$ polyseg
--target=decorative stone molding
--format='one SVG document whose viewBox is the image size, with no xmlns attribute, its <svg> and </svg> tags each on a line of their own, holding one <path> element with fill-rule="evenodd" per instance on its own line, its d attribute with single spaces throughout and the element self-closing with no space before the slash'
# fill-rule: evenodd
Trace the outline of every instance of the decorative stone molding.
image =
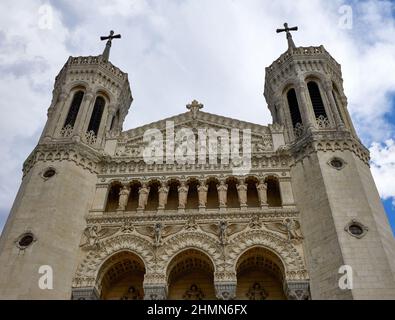
<svg viewBox="0 0 395 320">
<path fill-rule="evenodd" d="M 98 174 L 103 155 L 102 154 L 91 149 L 87 149 L 87 147 L 81 144 L 75 143 L 70 143 L 56 144 L 51 143 L 47 144 L 42 144 L 36 147 L 36 149 L 32 152 L 24 163 L 23 168 L 23 176 L 25 176 L 36 163 L 41 162 L 65 161 L 74 162 L 76 165 L 88 170 L 92 173 Z"/>
</svg>

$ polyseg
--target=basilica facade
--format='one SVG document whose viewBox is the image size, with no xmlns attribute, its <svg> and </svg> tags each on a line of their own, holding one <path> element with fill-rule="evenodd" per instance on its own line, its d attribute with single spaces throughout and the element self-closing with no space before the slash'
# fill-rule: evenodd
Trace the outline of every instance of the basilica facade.
<svg viewBox="0 0 395 320">
<path fill-rule="evenodd" d="M 123 130 L 123 124 L 133 100 L 128 75 L 108 61 L 113 32 L 102 55 L 95 56 L 70 57 L 56 78 L 47 122 L 38 144 L 24 163 L 22 183 L 0 240 L 0 299 L 180 299 L 193 300 L 216 299 L 264 300 L 277 299 L 395 299 L 395 242 L 369 168 L 369 153 L 359 140 L 348 111 L 340 66 L 324 47 L 296 47 L 287 27 L 288 50 L 266 68 L 264 94 L 274 122 L 266 126 L 237 120 L 203 111 L 203 104 L 193 99 L 182 114 L 129 130 Z M 43 288 L 39 285 L 42 265 L 52 272 L 53 288 Z M 342 274 L 349 279 L 341 285 Z"/>
</svg>

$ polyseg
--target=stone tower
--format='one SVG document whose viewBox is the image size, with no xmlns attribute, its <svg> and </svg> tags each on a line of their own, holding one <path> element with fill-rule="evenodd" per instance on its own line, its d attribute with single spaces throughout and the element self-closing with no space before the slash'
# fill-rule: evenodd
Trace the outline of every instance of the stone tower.
<svg viewBox="0 0 395 320">
<path fill-rule="evenodd" d="M 132 97 L 127 75 L 108 61 L 110 41 L 102 55 L 82 57 L 70 57 L 56 78 L 51 105 L 48 110 L 48 119 L 38 144 L 25 162 L 23 168 L 23 179 L 0 241 L 0 298 L 23 299 L 70 299 L 70 286 L 78 259 L 78 246 L 81 234 L 85 226 L 84 216 L 90 207 L 95 189 L 96 177 L 101 162 L 105 154 L 105 138 L 119 133 L 132 101 Z M 39 267 L 47 264 L 53 268 L 53 285 L 56 290 L 41 290 L 38 285 Z M 37 242 L 37 246 L 28 247 L 32 241 Z"/>
<path fill-rule="evenodd" d="M 284 126 L 286 143 L 284 150 L 291 153 L 293 160 L 291 166 L 291 178 L 296 203 L 301 215 L 301 225 L 304 236 L 304 247 L 310 279 L 311 299 L 356 299 L 395 298 L 395 242 L 369 168 L 369 151 L 363 146 L 356 133 L 347 108 L 347 99 L 344 93 L 341 67 L 322 46 L 316 47 L 296 47 L 286 24 L 284 30 L 277 30 L 287 32 L 288 50 L 266 69 L 264 94 L 273 118 L 273 122 Z M 340 290 L 337 282 L 339 269 L 343 264 L 353 267 L 353 290 Z"/>
</svg>

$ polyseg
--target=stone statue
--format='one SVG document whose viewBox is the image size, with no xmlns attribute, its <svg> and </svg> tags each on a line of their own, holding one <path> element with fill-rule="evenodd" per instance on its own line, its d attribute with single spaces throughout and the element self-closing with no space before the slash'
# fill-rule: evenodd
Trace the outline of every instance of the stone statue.
<svg viewBox="0 0 395 320">
<path fill-rule="evenodd" d="M 266 206 L 268 205 L 267 200 L 267 183 L 265 182 L 259 182 L 261 183 L 256 183 L 256 186 L 260 202 L 261 206 Z"/>
<path fill-rule="evenodd" d="M 246 295 L 249 299 L 250 300 L 265 300 L 267 296 L 267 294 L 263 288 L 262 288 L 260 283 L 256 282 L 255 282 L 249 290 L 247 294 Z"/>
<path fill-rule="evenodd" d="M 228 188 L 224 181 L 221 181 L 219 185 L 217 185 L 218 194 L 219 202 L 219 206 L 222 207 L 226 207 L 227 201 L 227 188 Z"/>
<path fill-rule="evenodd" d="M 219 225 L 219 237 L 221 245 L 226 243 L 226 236 L 227 226 L 227 222 L 225 221 L 221 221 Z"/>
<path fill-rule="evenodd" d="M 299 222 L 293 219 L 287 218 L 285 218 L 283 222 L 283 224 L 285 227 L 288 233 L 288 239 L 290 240 L 294 240 L 292 239 L 298 240 L 303 239 L 302 235 L 300 233 L 300 226 Z"/>
<path fill-rule="evenodd" d="M 159 189 L 158 191 L 159 195 L 159 204 L 158 209 L 164 209 L 167 203 L 169 188 L 163 183 Z"/>
<path fill-rule="evenodd" d="M 207 201 L 207 194 L 208 188 L 205 183 L 206 182 L 201 182 L 197 189 L 198 189 L 199 205 L 199 207 L 203 208 L 206 207 Z"/>
<path fill-rule="evenodd" d="M 130 190 L 127 186 L 124 186 L 121 190 L 119 194 L 119 201 L 118 210 L 120 210 L 124 211 L 126 208 L 128 202 Z"/>
<path fill-rule="evenodd" d="M 187 201 L 187 198 L 189 187 L 185 182 L 181 182 L 181 184 L 178 188 L 179 202 L 179 209 L 184 209 L 186 205 Z"/>
<path fill-rule="evenodd" d="M 150 187 L 147 187 L 146 184 L 143 184 L 141 188 L 139 190 L 139 194 L 138 209 L 143 210 L 144 210 L 146 205 L 147 205 L 149 193 L 150 191 Z"/>
<path fill-rule="evenodd" d="M 242 207 L 246 207 L 247 205 L 247 187 L 246 185 L 242 180 L 237 186 L 238 195 L 241 208 Z"/>
<path fill-rule="evenodd" d="M 202 300 L 204 297 L 204 295 L 202 291 L 196 284 L 192 284 L 189 290 L 187 290 L 183 296 L 183 299 L 188 300 Z"/>
<path fill-rule="evenodd" d="M 155 244 L 156 245 L 158 246 L 159 245 L 161 241 L 162 231 L 162 227 L 163 227 L 161 223 L 156 223 L 154 227 Z"/>
</svg>

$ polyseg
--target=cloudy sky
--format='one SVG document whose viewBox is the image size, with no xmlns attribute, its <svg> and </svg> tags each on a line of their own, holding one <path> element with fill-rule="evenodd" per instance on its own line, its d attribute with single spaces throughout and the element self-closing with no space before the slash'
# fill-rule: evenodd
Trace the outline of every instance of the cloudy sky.
<svg viewBox="0 0 395 320">
<path fill-rule="evenodd" d="M 112 48 L 111 61 L 129 74 L 134 100 L 123 128 L 127 129 L 186 111 L 184 106 L 195 98 L 205 105 L 205 111 L 262 124 L 272 123 L 263 95 L 264 69 L 286 49 L 285 34 L 277 35 L 274 31 L 286 21 L 300 28 L 293 36 L 297 46 L 324 45 L 342 66 L 349 109 L 361 139 L 370 148 L 372 157 L 372 170 L 390 220 L 395 229 L 395 113 L 395 4 L 389 1 L 297 0 L 159 0 L 65 1 L 1 0 L 0 6 L 0 106 L 2 113 L 0 121 L 0 231 L 4 224 L 20 183 L 22 163 L 35 146 L 46 120 L 46 111 L 50 103 L 54 79 L 69 56 L 92 55 L 100 54 L 104 46 L 98 36 L 107 35 L 111 29 L 122 34 L 122 40 L 115 40 Z"/>
</svg>

